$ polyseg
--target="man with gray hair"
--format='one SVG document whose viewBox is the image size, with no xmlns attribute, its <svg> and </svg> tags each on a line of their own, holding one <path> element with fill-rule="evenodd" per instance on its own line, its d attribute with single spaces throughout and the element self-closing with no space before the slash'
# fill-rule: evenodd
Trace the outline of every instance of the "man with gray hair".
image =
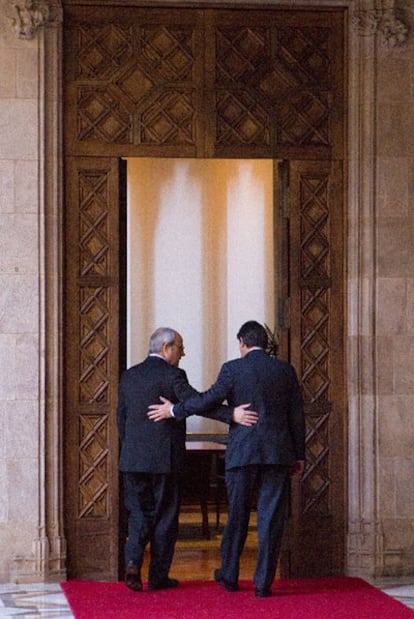
<svg viewBox="0 0 414 619">
<path fill-rule="evenodd" d="M 129 512 L 128 527 L 128 537 L 125 548 L 126 573 L 125 584 L 134 591 L 142 591 L 141 569 L 146 546 L 150 542 L 150 561 L 148 579 L 148 589 L 153 590 L 177 587 L 178 580 L 168 577 L 178 533 L 178 520 L 180 504 L 180 477 L 184 468 L 186 429 L 185 422 L 171 418 L 159 423 L 152 423 L 147 415 L 148 406 L 164 395 L 175 404 L 198 392 L 189 383 L 185 372 L 177 366 L 185 354 L 182 336 L 172 328 L 159 328 L 150 336 L 149 355 L 145 360 L 124 372 L 120 380 L 117 414 L 117 423 L 121 446 L 119 468 L 123 475 L 123 486 L 125 505 Z M 220 406 L 200 414 L 229 424 L 233 421 L 245 426 L 252 426 L 258 418 L 255 412 L 246 410 L 248 403 L 233 409 L 227 406 Z"/>
</svg>

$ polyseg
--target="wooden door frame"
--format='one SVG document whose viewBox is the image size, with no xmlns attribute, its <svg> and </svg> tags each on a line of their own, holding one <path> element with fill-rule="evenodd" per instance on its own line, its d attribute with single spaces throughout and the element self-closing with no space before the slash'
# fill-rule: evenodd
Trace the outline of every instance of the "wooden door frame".
<svg viewBox="0 0 414 619">
<path fill-rule="evenodd" d="M 183 27 L 177 10 L 153 11 L 133 7 L 126 15 L 119 7 L 106 7 L 94 28 L 95 14 L 82 4 L 78 7 L 68 6 L 67 75 L 65 82 L 67 162 L 68 183 L 66 211 L 69 233 L 66 257 L 68 302 L 65 368 L 68 386 L 65 413 L 68 504 L 68 538 L 73 547 L 68 559 L 72 577 L 114 577 L 115 529 L 119 532 L 116 473 L 117 442 L 112 436 L 117 395 L 119 328 L 117 317 L 120 290 L 118 217 L 119 201 L 115 158 L 128 155 L 165 157 L 191 155 L 183 141 L 181 112 L 192 131 L 184 131 L 195 157 L 279 158 L 308 160 L 313 172 L 301 187 L 311 191 L 314 182 L 323 189 L 332 184 L 331 171 L 315 172 L 321 166 L 330 170 L 335 159 L 343 159 L 343 68 L 339 61 L 343 54 L 342 12 L 317 10 L 308 14 L 301 10 L 187 10 L 183 18 L 188 27 Z M 315 425 L 314 433 L 324 445 L 324 459 L 313 458 L 311 484 L 304 478 L 302 486 L 313 499 L 313 513 L 326 515 L 325 522 L 343 521 L 343 514 L 333 517 L 333 509 L 343 509 L 344 500 L 337 501 L 335 492 L 341 493 L 345 482 L 332 479 L 334 445 L 330 441 L 331 432 L 322 433 Z M 326 553 L 333 534 L 342 539 L 336 548 L 335 563 L 320 561 L 318 575 L 342 572 L 344 560 L 344 532 L 327 528 L 321 542 Z M 299 381 L 305 376 L 303 337 L 312 321 L 302 321 L 299 331 L 289 330 L 290 356 L 295 352 Z M 153 66 L 154 80 L 149 88 L 158 103 L 153 120 L 152 101 L 139 79 L 127 100 L 124 88 L 131 76 L 131 64 L 139 75 L 145 75 Z M 342 268 L 333 270 L 334 235 L 324 237 L 322 256 L 328 252 L 325 280 L 342 276 Z M 301 233 L 297 237 L 296 262 L 307 260 Z M 299 270 L 286 272 L 293 292 L 299 289 Z M 164 54 L 175 56 L 179 47 L 178 68 L 160 61 Z M 215 119 L 214 131 L 201 132 L 201 128 L 212 113 Z M 332 381 L 331 400 L 338 389 L 338 401 L 343 403 L 342 385 Z M 207 109 L 201 121 L 198 116 L 205 110 L 199 99 L 213 87 L 216 96 L 205 95 Z M 338 302 L 325 302 L 326 320 L 333 322 L 331 313 Z M 326 354 L 330 360 L 335 344 L 326 333 Z M 229 79 L 228 52 L 235 62 L 235 79 Z M 331 425 L 330 417 L 314 407 L 325 428 Z M 322 465 L 329 470 L 319 475 L 326 481 L 322 489 L 315 473 Z M 301 500 L 296 521 L 305 520 L 305 503 Z M 169 129 L 159 134 L 153 145 L 155 125 Z M 296 294 L 298 314 L 302 311 L 302 295 Z M 322 199 L 328 209 L 336 203 L 326 196 Z M 329 382 L 333 366 L 331 362 L 325 365 Z M 311 202 L 314 210 L 322 200 L 314 196 Z M 280 89 L 268 87 L 271 80 L 278 80 Z M 290 92 L 289 105 L 279 92 Z M 344 410 L 338 418 L 342 428 L 346 417 Z M 124 62 L 113 62 L 119 54 L 125 55 Z M 177 136 L 165 145 L 164 135 Z M 245 59 L 239 38 L 247 46 Z M 343 433 L 337 433 L 342 453 Z M 317 236 L 313 240 L 314 249 L 319 252 Z M 104 45 L 106 35 L 110 43 L 108 52 Z M 308 575 L 296 568 L 293 575 Z M 136 122 L 141 128 L 136 134 L 133 130 Z M 306 279 L 304 290 L 312 289 Z M 314 375 L 322 375 L 322 365 Z"/>
<path fill-rule="evenodd" d="M 352 489 L 348 512 L 348 527 L 347 574 L 373 576 L 381 564 L 381 555 L 372 549 L 381 548 L 382 536 L 376 525 L 378 516 L 375 494 L 379 472 L 371 437 L 375 435 L 377 415 L 375 384 L 375 352 L 373 335 L 375 331 L 375 278 L 373 270 L 367 271 L 366 265 L 374 264 L 375 244 L 375 195 L 374 191 L 376 166 L 374 137 L 376 122 L 375 116 L 364 112 L 372 108 L 375 94 L 375 69 L 378 56 L 376 45 L 381 23 L 379 18 L 375 26 L 364 18 L 370 11 L 378 17 L 389 15 L 399 24 L 393 4 L 383 1 L 381 7 L 373 0 L 337 0 L 336 5 L 347 9 L 348 120 L 347 139 L 350 156 L 346 184 L 346 211 L 348 215 L 347 279 L 350 296 L 346 311 L 346 323 L 350 325 L 348 337 L 347 364 L 354 369 L 347 378 L 347 392 L 350 397 L 348 426 L 352 428 L 348 441 L 349 485 Z M 40 61 L 39 65 L 40 85 L 39 98 L 44 111 L 43 120 L 38 126 L 43 174 L 39 180 L 41 224 L 44 251 L 41 269 L 41 316 L 46 328 L 43 332 L 45 355 L 41 364 L 44 390 L 48 395 L 42 406 L 42 429 L 40 443 L 41 460 L 38 529 L 41 534 L 33 540 L 34 557 L 20 558 L 14 562 L 13 572 L 16 578 L 25 580 L 28 573 L 41 580 L 63 580 L 66 573 L 66 542 L 63 524 L 64 498 L 62 443 L 62 317 L 64 301 L 62 291 L 63 196 L 62 173 L 63 151 L 62 135 L 63 117 L 60 94 L 63 71 L 61 47 L 62 27 L 60 0 L 51 10 L 41 29 L 37 26 L 29 36 L 39 36 Z M 316 4 L 311 0 L 303 0 L 302 6 L 312 8 Z M 270 0 L 272 6 L 284 6 L 283 0 Z M 372 401 L 372 406 L 365 406 L 368 396 Z M 366 350 L 363 358 L 359 352 L 362 346 Z M 246 4 L 240 0 L 238 7 Z"/>
</svg>

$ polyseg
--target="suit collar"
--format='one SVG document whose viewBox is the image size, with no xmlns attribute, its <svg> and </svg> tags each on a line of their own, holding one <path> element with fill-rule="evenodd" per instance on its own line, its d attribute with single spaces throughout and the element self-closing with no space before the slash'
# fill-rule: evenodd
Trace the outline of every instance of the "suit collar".
<svg viewBox="0 0 414 619">
<path fill-rule="evenodd" d="M 245 358 L 252 354 L 267 354 L 265 350 L 259 347 L 254 347 L 256 348 L 252 348 L 246 353 Z"/>
<path fill-rule="evenodd" d="M 149 354 L 147 358 L 147 361 L 153 361 L 157 363 L 161 362 L 166 364 L 169 365 L 166 359 L 160 355 L 156 354 Z"/>
</svg>

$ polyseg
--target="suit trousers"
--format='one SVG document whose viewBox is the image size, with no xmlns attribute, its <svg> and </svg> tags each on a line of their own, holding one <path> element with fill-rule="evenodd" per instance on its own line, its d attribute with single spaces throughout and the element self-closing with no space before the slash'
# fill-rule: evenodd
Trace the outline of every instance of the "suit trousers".
<svg viewBox="0 0 414 619">
<path fill-rule="evenodd" d="M 271 587 L 275 576 L 281 545 L 287 509 L 290 467 L 275 465 L 249 465 L 226 470 L 226 485 L 228 497 L 228 519 L 224 530 L 221 547 L 221 573 L 223 578 L 230 583 L 238 584 L 240 558 L 246 539 L 255 490 L 257 489 L 257 520 L 258 550 L 254 580 L 255 588 L 266 589 Z"/>
<path fill-rule="evenodd" d="M 146 546 L 150 542 L 150 560 L 148 580 L 151 584 L 166 580 L 171 565 L 178 533 L 178 522 L 180 503 L 180 488 L 176 474 L 158 474 L 134 472 L 124 472 L 123 477 L 125 507 L 129 510 L 128 527 L 128 536 L 125 547 L 125 563 L 132 562 L 141 570 Z"/>
</svg>

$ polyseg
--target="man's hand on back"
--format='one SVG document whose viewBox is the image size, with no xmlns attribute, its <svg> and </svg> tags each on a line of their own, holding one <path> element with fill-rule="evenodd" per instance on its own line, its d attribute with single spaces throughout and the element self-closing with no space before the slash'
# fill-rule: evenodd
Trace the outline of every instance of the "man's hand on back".
<svg viewBox="0 0 414 619">
<path fill-rule="evenodd" d="M 169 400 L 161 396 L 160 399 L 161 403 L 149 405 L 147 415 L 151 421 L 158 422 L 167 419 L 171 419 L 173 416 L 172 409 L 173 405 Z M 258 420 L 258 412 L 247 410 L 250 405 L 251 404 L 247 403 L 234 408 L 232 416 L 232 421 L 240 425 L 248 427 L 255 425 Z"/>
<path fill-rule="evenodd" d="M 246 403 L 234 408 L 232 417 L 232 421 L 240 425 L 248 427 L 255 425 L 257 422 L 259 417 L 257 412 L 246 409 L 250 406 L 250 403 Z"/>
</svg>

